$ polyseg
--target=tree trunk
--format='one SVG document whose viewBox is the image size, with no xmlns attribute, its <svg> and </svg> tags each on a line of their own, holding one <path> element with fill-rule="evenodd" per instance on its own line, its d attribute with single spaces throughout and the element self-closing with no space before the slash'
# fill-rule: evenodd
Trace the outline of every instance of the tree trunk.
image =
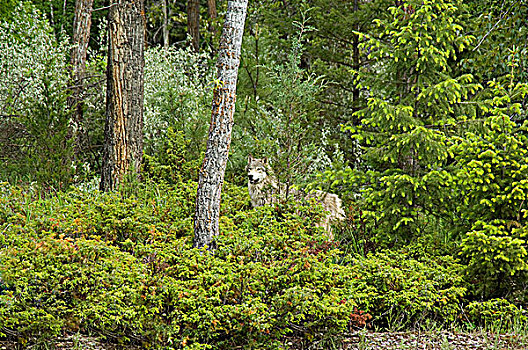
<svg viewBox="0 0 528 350">
<path fill-rule="evenodd" d="M 163 47 L 168 48 L 170 44 L 169 39 L 169 31 L 168 27 L 169 17 L 169 11 L 168 0 L 163 0 L 163 25 L 162 29 L 163 35 Z"/>
<path fill-rule="evenodd" d="M 64 18 L 66 15 L 67 4 L 67 0 L 64 0 L 63 3 L 62 13 L 62 17 L 60 31 L 62 33 L 64 29 Z M 76 13 L 75 14 L 76 16 Z"/>
<path fill-rule="evenodd" d="M 201 248 L 206 246 L 211 249 L 212 239 L 219 233 L 219 218 L 221 193 L 229 151 L 235 106 L 237 77 L 240 60 L 240 53 L 248 0 L 229 0 L 226 17 L 221 38 L 217 66 L 217 80 L 213 95 L 212 112 L 207 146 L 204 161 L 200 171 L 196 202 L 196 207 L 194 227 L 194 247 Z"/>
<path fill-rule="evenodd" d="M 193 49 L 197 52 L 199 51 L 200 40 L 199 27 L 200 20 L 199 16 L 200 8 L 200 0 L 188 0 L 187 7 L 187 11 L 188 19 L 187 17 L 188 34 L 192 37 L 191 41 Z"/>
<path fill-rule="evenodd" d="M 133 173 L 139 176 L 139 171 L 142 160 L 142 154 L 143 142 L 142 138 L 143 120 L 144 64 L 144 43 L 145 31 L 144 4 L 143 0 L 119 0 L 109 9 L 109 40 L 107 78 L 107 96 L 106 117 L 101 184 L 101 190 L 108 191 L 115 189 L 127 173 Z"/>
<path fill-rule="evenodd" d="M 214 23 L 213 23 L 217 17 L 216 0 L 208 0 L 208 4 L 209 24 L 209 31 L 213 37 L 215 37 L 217 33 L 216 32 Z"/>
<path fill-rule="evenodd" d="M 72 49 L 71 58 L 72 80 L 72 94 L 69 100 L 69 106 L 73 111 L 73 126 L 72 135 L 74 138 L 74 148 L 76 156 L 84 148 L 85 138 L 85 132 L 83 116 L 83 91 L 87 52 L 90 36 L 91 25 L 93 4 L 93 0 L 76 0 L 75 12 L 73 28 L 73 40 L 74 46 Z"/>
<path fill-rule="evenodd" d="M 353 34 L 353 69 L 357 72 L 359 72 L 360 64 L 359 38 L 359 34 Z M 360 90 L 356 84 L 354 84 L 353 91 L 353 110 L 356 111 L 359 109 Z M 359 8 L 359 0 L 354 0 L 354 12 L 358 12 Z M 359 32 L 360 28 L 359 23 L 355 29 Z"/>
</svg>

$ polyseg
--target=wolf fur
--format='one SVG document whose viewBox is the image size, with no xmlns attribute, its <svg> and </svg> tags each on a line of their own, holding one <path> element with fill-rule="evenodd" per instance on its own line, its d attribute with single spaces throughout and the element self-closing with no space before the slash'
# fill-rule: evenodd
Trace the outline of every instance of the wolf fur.
<svg viewBox="0 0 528 350">
<path fill-rule="evenodd" d="M 248 177 L 248 188 L 251 200 L 252 206 L 257 207 L 277 202 L 286 195 L 286 190 L 285 185 L 279 183 L 274 175 L 267 158 L 254 158 L 249 154 L 247 167 Z M 345 213 L 342 207 L 342 201 L 337 195 L 322 191 L 317 190 L 307 193 L 290 187 L 289 192 L 295 200 L 308 199 L 314 198 L 317 202 L 321 204 L 327 215 L 318 225 L 322 227 L 332 236 L 331 231 L 331 224 L 345 219 Z"/>
</svg>

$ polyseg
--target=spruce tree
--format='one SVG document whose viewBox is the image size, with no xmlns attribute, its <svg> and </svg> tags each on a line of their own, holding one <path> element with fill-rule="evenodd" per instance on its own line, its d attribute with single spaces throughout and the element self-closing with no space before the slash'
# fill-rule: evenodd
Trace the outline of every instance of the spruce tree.
<svg viewBox="0 0 528 350">
<path fill-rule="evenodd" d="M 430 1 L 415 0 L 402 2 L 388 9 L 391 16 L 374 20 L 380 30 L 378 35 L 367 35 L 360 33 L 361 49 L 372 63 L 358 72 L 358 83 L 367 97 L 367 107 L 355 113 L 361 121 L 359 126 L 350 125 L 344 128 L 351 131 L 362 147 L 363 167 L 360 178 L 363 184 L 362 197 L 365 207 L 364 215 L 372 219 L 374 232 L 389 245 L 408 242 L 426 230 L 428 225 L 442 218 L 447 210 L 442 203 L 449 195 L 450 174 L 446 169 L 448 158 L 447 137 L 459 124 L 475 116 L 475 105 L 467 102 L 481 86 L 473 82 L 472 75 L 454 76 L 452 67 L 460 53 L 472 43 L 473 37 L 464 34 L 460 18 L 461 1 L 455 0 Z"/>
</svg>

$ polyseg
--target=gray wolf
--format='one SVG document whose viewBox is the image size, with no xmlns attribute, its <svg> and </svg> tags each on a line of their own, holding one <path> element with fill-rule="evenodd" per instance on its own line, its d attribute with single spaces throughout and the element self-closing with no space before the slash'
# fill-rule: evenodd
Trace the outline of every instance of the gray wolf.
<svg viewBox="0 0 528 350">
<path fill-rule="evenodd" d="M 288 196 L 296 200 L 309 199 L 314 199 L 321 204 L 327 215 L 318 225 L 322 227 L 329 233 L 329 237 L 332 238 L 332 234 L 331 227 L 332 223 L 343 221 L 345 218 L 345 213 L 342 207 L 342 201 L 337 195 L 317 190 L 308 193 L 294 188 L 287 189 L 285 185 L 278 182 L 270 166 L 267 158 L 255 158 L 249 154 L 247 167 L 248 177 L 248 188 L 251 199 L 251 203 L 253 207 L 257 207 L 277 202 L 286 197 L 286 192 L 288 192 Z"/>
</svg>

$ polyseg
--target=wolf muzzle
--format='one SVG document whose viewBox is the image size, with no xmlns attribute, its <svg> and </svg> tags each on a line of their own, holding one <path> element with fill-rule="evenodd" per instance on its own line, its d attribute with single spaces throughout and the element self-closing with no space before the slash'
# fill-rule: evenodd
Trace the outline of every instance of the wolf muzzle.
<svg viewBox="0 0 528 350">
<path fill-rule="evenodd" d="M 259 179 L 254 177 L 254 176 L 250 174 L 251 175 L 248 175 L 249 182 L 252 184 L 255 184 L 259 182 Z"/>
</svg>

